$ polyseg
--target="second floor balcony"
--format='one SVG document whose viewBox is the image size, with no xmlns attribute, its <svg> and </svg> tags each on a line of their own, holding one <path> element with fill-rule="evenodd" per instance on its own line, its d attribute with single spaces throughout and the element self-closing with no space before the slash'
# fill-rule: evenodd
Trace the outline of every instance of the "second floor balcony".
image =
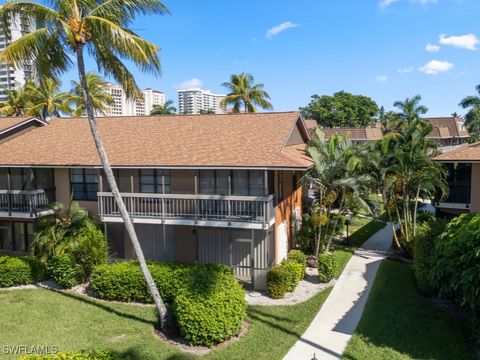
<svg viewBox="0 0 480 360">
<path fill-rule="evenodd" d="M 274 195 L 263 197 L 247 196 L 199 195 L 173 194 L 121 193 L 122 197 L 125 203 L 127 210 L 135 223 L 162 223 L 167 224 L 228 227 L 259 229 L 265 229 L 271 226 L 275 221 Z M 98 196 L 99 216 L 104 222 L 122 222 L 117 205 L 111 193 L 100 192 Z"/>
<path fill-rule="evenodd" d="M 0 190 L 0 217 L 7 218 L 37 218 L 43 216 L 49 215 L 53 212 L 47 208 L 49 200 L 44 190 L 33 190 L 29 191 L 25 190 Z"/>
</svg>

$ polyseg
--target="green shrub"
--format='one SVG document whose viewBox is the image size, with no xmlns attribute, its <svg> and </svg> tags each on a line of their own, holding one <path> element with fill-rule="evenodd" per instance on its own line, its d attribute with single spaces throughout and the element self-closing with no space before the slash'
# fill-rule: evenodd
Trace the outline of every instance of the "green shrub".
<svg viewBox="0 0 480 360">
<path fill-rule="evenodd" d="M 291 259 L 283 261 L 280 265 L 276 265 L 269 270 L 267 274 L 267 293 L 273 298 L 282 298 L 285 294 L 285 293 L 294 291 L 299 282 L 301 281 L 304 276 L 304 266 Z"/>
<path fill-rule="evenodd" d="M 126 355 L 118 355 L 108 350 L 95 350 L 93 351 L 65 352 L 60 352 L 56 354 L 46 355 L 32 355 L 22 356 L 19 360 L 127 360 L 131 358 Z"/>
<path fill-rule="evenodd" d="M 29 284 L 33 282 L 30 266 L 24 261 L 19 258 L 9 257 L 0 257 L 0 286 L 7 287 L 24 284 Z"/>
<path fill-rule="evenodd" d="M 440 219 L 429 222 L 423 222 L 418 225 L 414 242 L 413 252 L 415 275 L 420 288 L 425 291 L 431 291 L 432 289 L 430 275 L 433 265 L 434 247 L 436 240 L 446 227 L 447 221 Z"/>
<path fill-rule="evenodd" d="M 108 256 L 108 248 L 104 233 L 97 227 L 92 225 L 81 228 L 77 234 L 68 240 L 71 245 L 71 252 L 75 258 L 75 262 L 82 267 L 83 279 L 86 282 L 89 278 L 91 273 L 96 266 L 108 263 L 107 262 Z"/>
<path fill-rule="evenodd" d="M 329 281 L 335 277 L 335 276 L 337 265 L 335 258 L 331 255 L 327 254 L 323 254 L 318 257 L 318 272 L 319 280 L 324 283 Z"/>
<path fill-rule="evenodd" d="M 474 314 L 480 314 L 480 214 L 464 214 L 450 221 L 443 233 L 439 237 L 435 245 L 432 274 L 432 283 L 442 296 L 450 297 L 458 301 L 459 304 L 472 310 Z"/>
<path fill-rule="evenodd" d="M 302 280 L 304 278 L 307 262 L 307 258 L 305 254 L 300 250 L 291 250 L 288 254 L 288 259 L 296 262 L 303 266 L 303 273 Z"/>
<path fill-rule="evenodd" d="M 70 288 L 80 283 L 82 279 L 82 270 L 80 266 L 76 263 L 74 257 L 70 254 L 64 254 L 62 255 L 57 255 L 51 258 L 50 259 L 47 264 L 47 274 L 57 282 L 61 286 L 64 288 Z"/>
<path fill-rule="evenodd" d="M 180 288 L 173 304 L 174 314 L 182 335 L 190 344 L 210 346 L 228 339 L 240 332 L 242 323 L 246 316 L 246 304 L 244 291 L 231 272 L 219 271 L 215 267 L 203 266 L 197 266 L 185 280 L 184 286 Z"/>
</svg>

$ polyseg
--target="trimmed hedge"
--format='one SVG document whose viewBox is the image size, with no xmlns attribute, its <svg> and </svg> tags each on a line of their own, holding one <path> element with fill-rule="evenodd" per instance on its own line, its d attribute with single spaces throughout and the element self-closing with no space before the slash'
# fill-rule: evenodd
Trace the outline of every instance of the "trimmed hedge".
<svg viewBox="0 0 480 360">
<path fill-rule="evenodd" d="M 274 266 L 267 274 L 267 293 L 273 298 L 282 298 L 285 294 L 285 293 L 294 291 L 299 282 L 303 279 L 305 271 L 305 266 L 292 259 L 285 260 L 279 265 Z"/>
<path fill-rule="evenodd" d="M 336 270 L 337 268 L 337 264 L 335 258 L 331 255 L 327 254 L 323 254 L 318 257 L 318 274 L 320 282 L 324 283 L 329 281 L 335 277 Z"/>
<path fill-rule="evenodd" d="M 45 279 L 45 271 L 43 266 L 40 261 L 33 257 L 11 257 L 5 256 L 0 258 L 0 287 L 7 287 L 30 284 Z"/>
<path fill-rule="evenodd" d="M 131 357 L 127 355 L 121 355 L 115 354 L 108 350 L 92 350 L 94 351 L 64 352 L 60 352 L 56 354 L 46 355 L 32 355 L 22 356 L 19 360 L 127 360 Z"/>
<path fill-rule="evenodd" d="M 210 346 L 224 341 L 239 333 L 246 314 L 247 306 L 243 289 L 232 274 L 210 267 L 198 267 L 186 280 L 185 286 L 179 289 L 173 304 L 174 315 L 182 335 L 190 344 Z"/>
<path fill-rule="evenodd" d="M 70 254 L 64 254 L 62 255 L 57 255 L 49 259 L 47 265 L 47 274 L 57 282 L 61 286 L 64 288 L 70 288 L 80 283 L 82 279 L 82 267 L 75 262 L 75 258 Z"/>
<path fill-rule="evenodd" d="M 291 250 L 288 254 L 288 259 L 289 259 L 298 263 L 303 266 L 303 274 L 302 278 L 304 277 L 307 264 L 307 256 L 300 250 Z"/>
</svg>

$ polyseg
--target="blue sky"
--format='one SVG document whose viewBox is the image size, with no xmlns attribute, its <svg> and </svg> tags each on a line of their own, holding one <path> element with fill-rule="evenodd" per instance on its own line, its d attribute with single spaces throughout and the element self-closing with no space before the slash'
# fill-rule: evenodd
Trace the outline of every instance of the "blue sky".
<svg viewBox="0 0 480 360">
<path fill-rule="evenodd" d="M 295 110 L 307 104 L 312 94 L 331 94 L 336 91 L 343 90 L 372 97 L 377 103 L 390 110 L 394 101 L 421 94 L 431 116 L 447 116 L 456 111 L 462 113 L 457 104 L 466 94 L 473 94 L 475 85 L 480 84 L 479 26 L 480 0 L 470 0 L 245 0 L 238 2 L 219 0 L 164 0 L 172 12 L 171 16 L 155 16 L 140 18 L 132 27 L 140 34 L 161 47 L 162 77 L 156 78 L 133 71 L 141 88 L 151 87 L 164 91 L 168 98 L 176 99 L 176 90 L 181 86 L 192 82 L 215 92 L 222 92 L 221 82 L 227 81 L 231 73 L 251 72 L 258 82 L 264 82 L 276 111 Z M 74 72 L 65 75 L 65 84 L 74 77 Z"/>
</svg>

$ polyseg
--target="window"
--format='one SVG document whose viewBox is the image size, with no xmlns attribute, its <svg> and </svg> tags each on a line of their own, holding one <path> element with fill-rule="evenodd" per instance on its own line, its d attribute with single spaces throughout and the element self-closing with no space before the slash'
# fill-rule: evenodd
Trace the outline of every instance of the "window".
<svg viewBox="0 0 480 360">
<path fill-rule="evenodd" d="M 70 183 L 73 196 L 73 200 L 80 200 L 95 201 L 97 200 L 98 184 L 98 175 L 97 170 L 93 169 L 70 169 Z"/>
<path fill-rule="evenodd" d="M 229 180 L 228 180 L 230 173 L 228 170 L 201 170 L 199 175 L 199 192 L 202 194 L 206 194 L 229 195 Z"/>
<path fill-rule="evenodd" d="M 170 170 L 148 169 L 140 170 L 140 192 L 145 193 L 171 193 L 171 179 Z"/>
</svg>

